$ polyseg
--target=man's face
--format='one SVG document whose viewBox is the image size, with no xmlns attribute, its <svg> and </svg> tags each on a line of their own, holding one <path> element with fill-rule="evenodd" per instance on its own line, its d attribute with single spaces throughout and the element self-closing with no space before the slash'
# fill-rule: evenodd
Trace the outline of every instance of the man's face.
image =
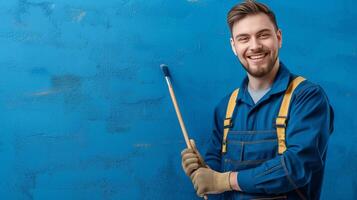
<svg viewBox="0 0 357 200">
<path fill-rule="evenodd" d="M 278 60 L 278 52 L 281 47 L 282 43 L 282 38 L 281 31 L 275 29 L 274 25 L 271 21 L 268 16 L 263 13 L 258 13 L 260 14 L 249 15 L 235 23 L 232 28 L 232 34 L 231 43 L 232 49 L 234 53 L 239 59 L 239 60 L 249 74 L 254 77 L 263 77 L 271 72 L 275 64 Z"/>
</svg>

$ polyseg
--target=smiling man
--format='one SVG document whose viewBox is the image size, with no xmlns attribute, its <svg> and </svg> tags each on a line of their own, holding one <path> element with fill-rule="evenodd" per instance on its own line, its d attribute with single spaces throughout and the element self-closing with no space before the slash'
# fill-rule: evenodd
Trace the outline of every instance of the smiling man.
<svg viewBox="0 0 357 200">
<path fill-rule="evenodd" d="M 326 95 L 321 87 L 301 77 L 291 73 L 288 69 L 279 59 L 279 51 L 282 46 L 282 32 L 278 27 L 274 13 L 264 4 L 252 0 L 248 0 L 234 6 L 229 12 L 227 19 L 231 34 L 230 42 L 233 52 L 247 72 L 247 76 L 242 82 L 240 88 L 223 98 L 215 109 L 213 130 L 204 159 L 200 155 L 192 140 L 193 149 L 183 149 L 182 154 L 182 166 L 186 174 L 190 177 L 199 196 L 210 194 L 218 194 L 220 199 L 319 199 L 322 185 L 329 136 L 333 130 L 333 111 Z"/>
</svg>

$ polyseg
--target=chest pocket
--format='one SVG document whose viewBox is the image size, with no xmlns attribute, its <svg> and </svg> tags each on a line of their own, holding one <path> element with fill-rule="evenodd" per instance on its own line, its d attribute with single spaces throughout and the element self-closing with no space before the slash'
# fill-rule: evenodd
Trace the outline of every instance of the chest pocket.
<svg viewBox="0 0 357 200">
<path fill-rule="evenodd" d="M 241 170 L 259 165 L 265 161 L 270 159 L 276 156 L 278 151 L 277 137 L 276 130 L 261 130 L 259 131 L 230 131 L 227 138 L 227 152 L 223 156 L 224 165 L 226 170 Z"/>
</svg>

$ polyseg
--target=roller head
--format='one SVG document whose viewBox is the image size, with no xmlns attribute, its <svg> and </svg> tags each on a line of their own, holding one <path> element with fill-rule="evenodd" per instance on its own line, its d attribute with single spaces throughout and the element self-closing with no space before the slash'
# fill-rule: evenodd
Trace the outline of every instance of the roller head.
<svg viewBox="0 0 357 200">
<path fill-rule="evenodd" d="M 170 75 L 168 67 L 166 64 L 161 64 L 160 67 L 161 68 L 163 73 L 165 77 L 170 77 Z"/>
</svg>

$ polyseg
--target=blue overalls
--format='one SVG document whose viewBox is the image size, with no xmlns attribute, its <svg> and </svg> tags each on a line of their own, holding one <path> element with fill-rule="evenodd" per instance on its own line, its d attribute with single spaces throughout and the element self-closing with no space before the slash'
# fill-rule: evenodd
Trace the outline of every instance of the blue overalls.
<svg viewBox="0 0 357 200">
<path fill-rule="evenodd" d="M 308 81 L 303 81 L 293 92 L 288 113 L 286 119 L 284 142 L 286 150 L 279 152 L 281 150 L 278 144 L 277 127 L 276 121 L 284 95 L 290 83 L 296 76 L 290 73 L 281 62 L 280 67 L 271 89 L 266 95 L 255 104 L 248 93 L 246 77 L 240 88 L 232 118 L 232 123 L 226 138 L 227 151 L 222 154 L 223 133 L 227 107 L 230 95 L 226 96 L 218 105 L 215 110 L 213 131 L 205 157 L 206 163 L 213 169 L 220 172 L 231 171 L 238 171 L 238 183 L 243 192 L 227 192 L 219 196 L 220 199 L 319 199 L 322 185 L 328 139 L 333 130 L 333 111 L 324 92 L 321 87 Z"/>
</svg>

